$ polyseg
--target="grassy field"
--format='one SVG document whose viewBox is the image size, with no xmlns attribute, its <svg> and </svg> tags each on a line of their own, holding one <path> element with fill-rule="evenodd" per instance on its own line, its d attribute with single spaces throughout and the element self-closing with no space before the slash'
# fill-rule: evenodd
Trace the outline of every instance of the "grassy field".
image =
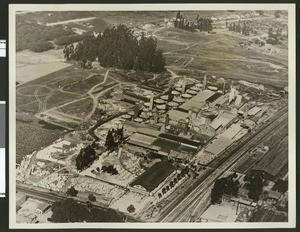
<svg viewBox="0 0 300 232">
<path fill-rule="evenodd" d="M 92 99 L 88 98 L 86 99 L 80 100 L 62 107 L 61 106 L 60 111 L 65 112 L 63 113 L 74 115 L 78 117 L 82 117 L 86 116 L 88 112 L 92 109 L 93 103 Z"/>
<path fill-rule="evenodd" d="M 16 145 L 17 143 L 16 150 L 16 163 L 20 163 L 22 159 L 24 156 L 40 149 L 50 144 L 61 136 L 63 132 L 60 130 L 51 130 L 43 128 L 43 125 L 36 122 L 32 123 L 25 123 L 18 121 L 17 120 L 16 127 Z M 30 136 L 28 136 L 28 133 L 30 133 Z"/>
<path fill-rule="evenodd" d="M 279 87 L 287 86 L 288 79 L 287 56 L 287 50 L 282 49 L 278 49 L 279 53 L 275 54 L 267 54 L 254 49 L 248 50 L 237 45 L 240 43 L 245 43 L 249 40 L 245 37 L 243 38 L 220 31 L 215 34 L 195 33 L 189 32 L 174 28 L 164 28 L 154 32 L 158 39 L 158 44 L 160 48 L 165 49 L 167 65 L 174 67 L 174 70 L 180 71 L 180 69 L 185 69 L 187 74 L 192 73 L 196 70 L 209 75 L 215 75 L 219 77 L 238 79 L 259 83 L 273 85 Z M 188 65 L 184 65 L 187 61 Z"/>
<path fill-rule="evenodd" d="M 100 75 L 96 75 L 84 79 L 80 79 L 79 81 L 74 83 L 74 84 L 69 85 L 64 88 L 65 91 L 72 92 L 76 93 L 83 94 L 87 93 L 93 86 L 100 83 L 104 80 L 104 76 Z"/>
</svg>

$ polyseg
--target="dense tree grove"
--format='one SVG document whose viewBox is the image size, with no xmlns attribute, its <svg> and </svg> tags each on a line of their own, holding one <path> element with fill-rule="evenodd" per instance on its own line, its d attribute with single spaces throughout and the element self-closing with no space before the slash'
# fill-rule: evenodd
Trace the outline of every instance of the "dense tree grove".
<svg viewBox="0 0 300 232">
<path fill-rule="evenodd" d="M 106 172 L 110 174 L 115 175 L 119 174 L 117 170 L 114 166 L 115 165 L 107 165 L 109 166 L 103 165 L 105 166 L 102 166 L 101 170 L 104 172 Z"/>
<path fill-rule="evenodd" d="M 278 179 L 275 183 L 272 189 L 272 190 L 277 191 L 283 193 L 285 193 L 288 189 L 288 180 Z"/>
<path fill-rule="evenodd" d="M 228 176 L 217 180 L 215 183 L 211 193 L 211 203 L 214 204 L 219 202 L 223 195 L 223 194 L 234 195 L 232 196 L 237 196 L 240 184 L 238 180 L 236 180 L 238 174 L 234 173 Z"/>
<path fill-rule="evenodd" d="M 256 202 L 258 201 L 262 193 L 263 189 L 263 174 L 260 172 L 254 172 L 252 171 L 245 175 L 244 180 L 246 183 L 245 187 L 247 187 L 249 191 L 248 196 L 251 199 Z"/>
<path fill-rule="evenodd" d="M 61 25 L 51 26 L 42 25 L 35 22 L 34 21 L 30 22 L 22 20 L 17 18 L 16 28 L 16 50 L 19 51 L 23 50 L 28 49 L 34 52 L 40 52 L 49 50 L 54 48 L 54 44 L 60 45 L 69 44 L 73 42 L 79 41 L 83 39 L 84 35 L 75 34 L 71 28 L 65 28 Z"/>
<path fill-rule="evenodd" d="M 275 45 L 279 44 L 279 40 L 283 38 L 282 35 L 282 30 L 284 30 L 280 27 L 276 28 L 278 29 L 273 29 L 273 27 L 270 27 L 268 33 L 268 39 L 266 41 L 267 43 Z"/>
<path fill-rule="evenodd" d="M 226 20 L 226 26 L 229 30 L 230 31 L 236 32 L 246 36 L 252 35 L 256 35 L 258 34 L 258 30 L 255 26 L 253 22 L 249 21 L 241 21 L 229 23 Z M 272 44 L 274 45 L 279 44 L 280 40 L 281 39 L 285 39 L 286 35 L 284 35 L 282 34 L 283 28 L 282 24 L 281 26 L 277 26 L 273 28 L 272 25 L 269 29 L 268 33 L 268 37 L 266 41 L 266 43 Z"/>
<path fill-rule="evenodd" d="M 229 31 L 233 31 L 239 33 L 243 35 L 249 36 L 251 32 L 251 34 L 257 34 L 257 29 L 254 27 L 253 26 L 250 21 L 242 21 L 244 22 L 238 21 L 238 23 L 234 22 L 228 24 L 226 21 L 226 26 L 228 27 Z"/>
<path fill-rule="evenodd" d="M 75 48 L 71 49 L 71 45 L 67 45 L 65 49 L 68 53 L 68 55 L 65 54 L 67 59 L 73 59 L 79 61 L 86 60 L 93 61 L 97 59 L 103 67 L 114 67 L 122 69 L 130 69 L 154 72 L 161 72 L 165 70 L 166 61 L 163 55 L 163 51 L 157 48 L 157 40 L 152 37 L 146 37 L 143 33 L 138 41 L 137 38 L 129 28 L 124 25 L 120 25 L 109 29 L 108 28 L 102 33 L 101 33 L 96 37 L 93 35 L 85 38 L 77 44 Z"/>
<path fill-rule="evenodd" d="M 117 148 L 118 145 L 123 142 L 124 138 L 124 129 L 123 127 L 121 128 L 113 129 L 108 131 L 106 138 L 105 145 L 107 148 L 107 149 L 111 151 Z"/>
<path fill-rule="evenodd" d="M 53 213 L 50 220 L 55 223 L 78 222 L 123 222 L 122 216 L 113 210 L 109 209 L 101 209 L 95 208 L 87 209 L 87 207 L 79 203 L 72 199 L 68 199 L 61 201 L 53 203 L 51 209 Z"/>
<path fill-rule="evenodd" d="M 204 18 L 197 15 L 196 21 L 195 22 L 189 21 L 183 17 L 183 15 L 178 11 L 174 22 L 174 26 L 177 28 L 178 28 L 193 32 L 197 29 L 200 31 L 202 31 L 211 32 L 213 29 L 212 24 L 213 20 L 210 18 Z"/>
<path fill-rule="evenodd" d="M 90 166 L 97 157 L 98 157 L 95 150 L 96 148 L 96 147 L 95 143 L 93 143 L 84 148 L 82 148 L 76 158 L 76 166 L 79 171 L 83 170 Z"/>
</svg>

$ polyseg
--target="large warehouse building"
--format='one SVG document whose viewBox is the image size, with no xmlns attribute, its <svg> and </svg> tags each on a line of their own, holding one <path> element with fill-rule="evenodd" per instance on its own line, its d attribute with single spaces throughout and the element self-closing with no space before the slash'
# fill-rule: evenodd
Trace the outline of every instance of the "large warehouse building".
<svg viewBox="0 0 300 232">
<path fill-rule="evenodd" d="M 175 186 L 181 178 L 180 173 L 173 165 L 166 161 L 163 161 L 156 163 L 138 177 L 131 183 L 129 185 L 130 189 L 146 195 L 154 196 L 160 198 L 173 188 L 176 187 Z"/>
</svg>

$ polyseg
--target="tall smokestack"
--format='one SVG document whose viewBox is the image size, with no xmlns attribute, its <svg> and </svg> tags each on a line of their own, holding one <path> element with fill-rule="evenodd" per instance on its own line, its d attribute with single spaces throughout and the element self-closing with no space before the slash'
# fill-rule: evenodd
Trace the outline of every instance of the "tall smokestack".
<svg viewBox="0 0 300 232">
<path fill-rule="evenodd" d="M 228 104 L 230 104 L 234 98 L 235 96 L 235 90 L 231 85 L 231 89 L 229 95 Z"/>
<path fill-rule="evenodd" d="M 118 151 L 118 158 L 120 158 L 122 153 L 122 148 L 120 147 Z"/>
<path fill-rule="evenodd" d="M 182 90 L 182 94 L 186 93 L 185 92 L 186 84 L 186 76 L 184 76 L 183 81 Z"/>
<path fill-rule="evenodd" d="M 168 101 L 169 103 L 172 99 L 172 93 L 171 95 L 172 91 L 172 88 L 170 88 L 168 92 Z"/>
<path fill-rule="evenodd" d="M 158 120 L 158 114 L 156 106 L 154 109 L 154 124 L 157 124 Z"/>
<path fill-rule="evenodd" d="M 165 119 L 165 126 L 166 128 L 169 124 L 169 114 L 167 112 Z"/>
<path fill-rule="evenodd" d="M 152 93 L 150 99 L 150 104 L 149 109 L 152 110 L 153 108 L 154 97 L 154 93 Z"/>
<path fill-rule="evenodd" d="M 187 134 L 189 127 L 189 119 L 186 119 L 185 124 L 184 135 L 188 135 Z"/>
<path fill-rule="evenodd" d="M 206 81 L 206 75 L 204 75 L 203 85 L 203 89 L 206 89 L 206 83 L 207 79 Z"/>
<path fill-rule="evenodd" d="M 224 79 L 223 86 L 223 92 L 222 90 L 223 96 L 225 94 L 225 90 L 226 82 Z"/>
<path fill-rule="evenodd" d="M 134 118 L 137 118 L 139 115 L 140 108 L 140 104 L 138 103 L 135 104 L 134 113 Z"/>
</svg>

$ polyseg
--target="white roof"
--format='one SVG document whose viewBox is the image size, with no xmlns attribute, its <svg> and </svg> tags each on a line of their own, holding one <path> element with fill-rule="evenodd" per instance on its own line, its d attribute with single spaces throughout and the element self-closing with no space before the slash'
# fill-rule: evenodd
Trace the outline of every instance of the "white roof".
<svg viewBox="0 0 300 232">
<path fill-rule="evenodd" d="M 210 90 L 203 90 L 205 91 L 200 91 L 197 95 L 193 97 L 189 100 L 182 104 L 180 108 L 187 110 L 189 110 L 195 107 L 196 108 L 200 110 L 200 109 L 205 103 L 206 99 L 207 99 L 214 94 L 214 92 Z"/>
<path fill-rule="evenodd" d="M 227 148 L 228 146 L 234 142 L 235 141 L 231 139 L 223 136 L 220 136 L 220 137 L 212 141 L 214 142 L 210 143 L 209 143 L 205 150 L 207 152 L 211 153 L 215 155 L 217 155 Z"/>
<path fill-rule="evenodd" d="M 189 114 L 181 111 L 175 110 L 171 110 L 170 109 L 169 114 L 170 119 L 175 121 L 184 120 L 189 116 Z"/>
<path fill-rule="evenodd" d="M 222 133 L 222 136 L 232 139 L 242 130 L 242 128 L 240 124 L 232 124 L 227 130 Z"/>
<path fill-rule="evenodd" d="M 248 115 L 250 115 L 251 116 L 257 114 L 260 110 L 261 112 L 261 108 L 256 106 L 252 108 L 248 111 Z"/>
</svg>

